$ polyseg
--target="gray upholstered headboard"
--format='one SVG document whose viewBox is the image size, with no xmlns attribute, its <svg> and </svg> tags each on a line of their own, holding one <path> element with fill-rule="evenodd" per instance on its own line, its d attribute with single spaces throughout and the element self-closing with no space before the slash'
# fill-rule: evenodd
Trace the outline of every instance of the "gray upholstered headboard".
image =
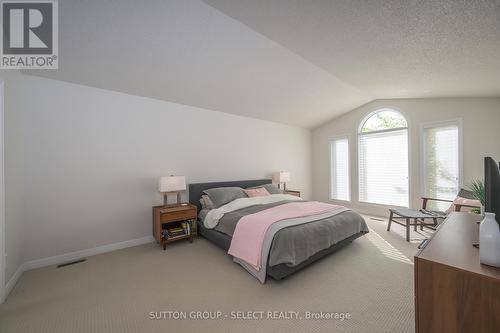
<svg viewBox="0 0 500 333">
<path fill-rule="evenodd" d="M 201 197 L 203 191 L 211 188 L 224 187 L 238 187 L 245 188 L 267 184 L 273 183 L 271 179 L 260 179 L 258 180 L 229 181 L 221 182 L 201 183 L 189 184 L 189 202 L 197 206 L 198 207 L 198 211 L 201 210 L 201 205 L 199 201 Z"/>
</svg>

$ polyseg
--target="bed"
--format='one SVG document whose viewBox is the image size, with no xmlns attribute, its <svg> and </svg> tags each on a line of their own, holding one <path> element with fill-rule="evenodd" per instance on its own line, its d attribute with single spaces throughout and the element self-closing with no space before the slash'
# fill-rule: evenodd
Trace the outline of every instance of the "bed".
<svg viewBox="0 0 500 333">
<path fill-rule="evenodd" d="M 337 224 L 345 223 L 356 224 L 356 228 L 350 228 L 355 231 L 339 233 L 341 239 L 336 239 L 334 244 L 317 251 L 305 258 L 301 258 L 300 262 L 295 262 L 292 264 L 288 262 L 273 264 L 270 260 L 265 261 L 264 275 L 269 276 L 276 280 L 280 280 L 347 245 L 357 238 L 367 233 L 368 229 L 364 219 L 358 214 L 350 210 L 346 210 L 327 220 L 326 218 L 284 228 L 287 232 L 291 232 L 309 234 L 306 230 L 297 230 L 300 228 L 312 228 L 320 223 L 327 224 L 331 228 L 328 230 L 335 230 Z M 191 184 L 189 186 L 189 202 L 197 206 L 199 213 L 202 208 L 200 200 L 205 191 L 213 188 L 232 187 L 240 187 L 244 189 L 248 188 L 261 186 L 272 183 L 271 179 L 261 179 L 257 180 L 232 181 Z M 200 217 L 197 222 L 198 232 L 201 236 L 228 252 L 231 246 L 232 239 L 232 233 L 226 230 L 206 228 Z M 269 259 L 271 259 L 272 253 L 274 249 L 274 243 L 278 241 L 281 230 L 277 232 L 272 241 L 271 248 L 269 252 Z M 252 274 L 254 274 L 244 263 L 238 262 Z M 236 214 L 245 210 L 241 210 L 227 215 Z M 253 209 L 258 206 L 253 206 L 245 209 Z M 263 284 L 264 279 L 260 279 Z"/>
</svg>

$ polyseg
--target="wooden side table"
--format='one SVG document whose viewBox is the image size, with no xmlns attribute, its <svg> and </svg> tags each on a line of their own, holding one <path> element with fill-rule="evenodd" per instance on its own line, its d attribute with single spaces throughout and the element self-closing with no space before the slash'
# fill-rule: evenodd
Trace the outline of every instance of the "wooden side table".
<svg viewBox="0 0 500 333">
<path fill-rule="evenodd" d="M 301 192 L 300 191 L 290 190 L 286 190 L 282 193 L 292 195 L 299 197 L 301 196 Z"/>
<path fill-rule="evenodd" d="M 192 242 L 197 233 L 196 221 L 197 217 L 197 206 L 190 204 L 180 204 L 182 205 L 162 206 L 153 206 L 153 235 L 157 242 L 159 242 L 165 251 L 167 244 L 175 241 L 187 239 Z M 180 223 L 185 221 L 189 223 L 191 234 L 172 238 L 173 239 L 164 238 L 162 234 L 163 229 L 167 228 L 170 226 L 180 225 Z"/>
</svg>

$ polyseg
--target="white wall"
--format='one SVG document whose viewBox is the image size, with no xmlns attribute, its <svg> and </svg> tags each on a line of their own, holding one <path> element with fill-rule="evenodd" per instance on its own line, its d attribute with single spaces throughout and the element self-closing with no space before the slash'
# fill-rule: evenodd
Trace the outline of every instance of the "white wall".
<svg viewBox="0 0 500 333">
<path fill-rule="evenodd" d="M 377 100 L 364 105 L 313 130 L 313 198 L 317 200 L 329 201 L 329 185 L 330 179 L 329 164 L 329 138 L 341 135 L 348 135 L 350 140 L 351 168 L 351 202 L 350 206 L 364 213 L 382 216 L 388 215 L 388 208 L 383 206 L 359 203 L 358 196 L 357 131 L 361 122 L 367 114 L 379 108 L 388 107 L 398 110 L 404 114 L 409 122 L 410 158 L 410 201 L 412 207 L 419 207 L 421 203 L 420 199 L 422 192 L 420 185 L 420 128 L 423 123 L 461 118 L 463 122 L 463 174 L 465 183 L 475 178 L 483 178 L 483 156 L 490 155 L 500 161 L 500 98 L 462 98 L 446 99 L 415 99 Z"/>
<path fill-rule="evenodd" d="M 4 82 L 0 80 L 0 304 L 4 301 L 5 297 L 5 248 L 6 250 L 5 241 L 5 197 L 4 192 L 5 188 L 4 179 L 4 97 Z"/>
<path fill-rule="evenodd" d="M 9 110 L 14 110 L 15 99 L 8 97 L 13 95 L 14 91 L 14 87 L 10 85 L 6 81 L 4 85 L 5 92 L 4 101 L 4 127 L 5 133 L 4 133 L 5 193 L 5 232 L 6 262 L 5 283 L 8 283 L 22 264 L 24 259 L 22 251 L 24 245 L 22 238 L 24 223 L 24 155 L 23 114 L 19 112 L 9 112 Z M 6 75 L 2 75 L 4 80 Z"/>
<path fill-rule="evenodd" d="M 300 128 L 109 91 L 57 81 L 22 75 L 6 78 L 7 124 L 11 132 L 7 142 L 7 181 L 18 185 L 24 183 L 21 210 L 14 204 L 8 207 L 9 225 L 23 225 L 21 241 L 17 229 L 8 230 L 9 243 L 22 242 L 23 260 L 27 261 L 118 242 L 144 237 L 152 234 L 151 206 L 162 203 L 162 196 L 156 191 L 158 176 L 171 174 L 186 175 L 188 183 L 214 181 L 268 178 L 274 170 L 288 169 L 293 176 L 289 188 L 303 191 L 306 198 L 311 196 L 311 131 Z M 19 189 L 7 186 L 7 196 L 13 198 L 19 195 Z M 9 276 L 18 261 L 9 260 Z M 10 246 L 8 251 L 16 252 L 15 247 Z"/>
</svg>

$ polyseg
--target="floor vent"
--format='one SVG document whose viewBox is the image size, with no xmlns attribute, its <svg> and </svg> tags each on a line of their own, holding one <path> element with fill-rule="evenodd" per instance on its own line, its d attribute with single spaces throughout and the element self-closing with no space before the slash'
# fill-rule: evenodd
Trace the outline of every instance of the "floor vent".
<svg viewBox="0 0 500 333">
<path fill-rule="evenodd" d="M 78 260 L 66 263 L 61 264 L 56 267 L 59 268 L 67 266 L 76 264 L 81 263 L 86 261 L 86 259 L 82 259 Z"/>
<path fill-rule="evenodd" d="M 384 222 L 385 220 L 377 218 L 370 217 L 372 218 L 369 219 L 377 221 L 381 221 Z"/>
</svg>

